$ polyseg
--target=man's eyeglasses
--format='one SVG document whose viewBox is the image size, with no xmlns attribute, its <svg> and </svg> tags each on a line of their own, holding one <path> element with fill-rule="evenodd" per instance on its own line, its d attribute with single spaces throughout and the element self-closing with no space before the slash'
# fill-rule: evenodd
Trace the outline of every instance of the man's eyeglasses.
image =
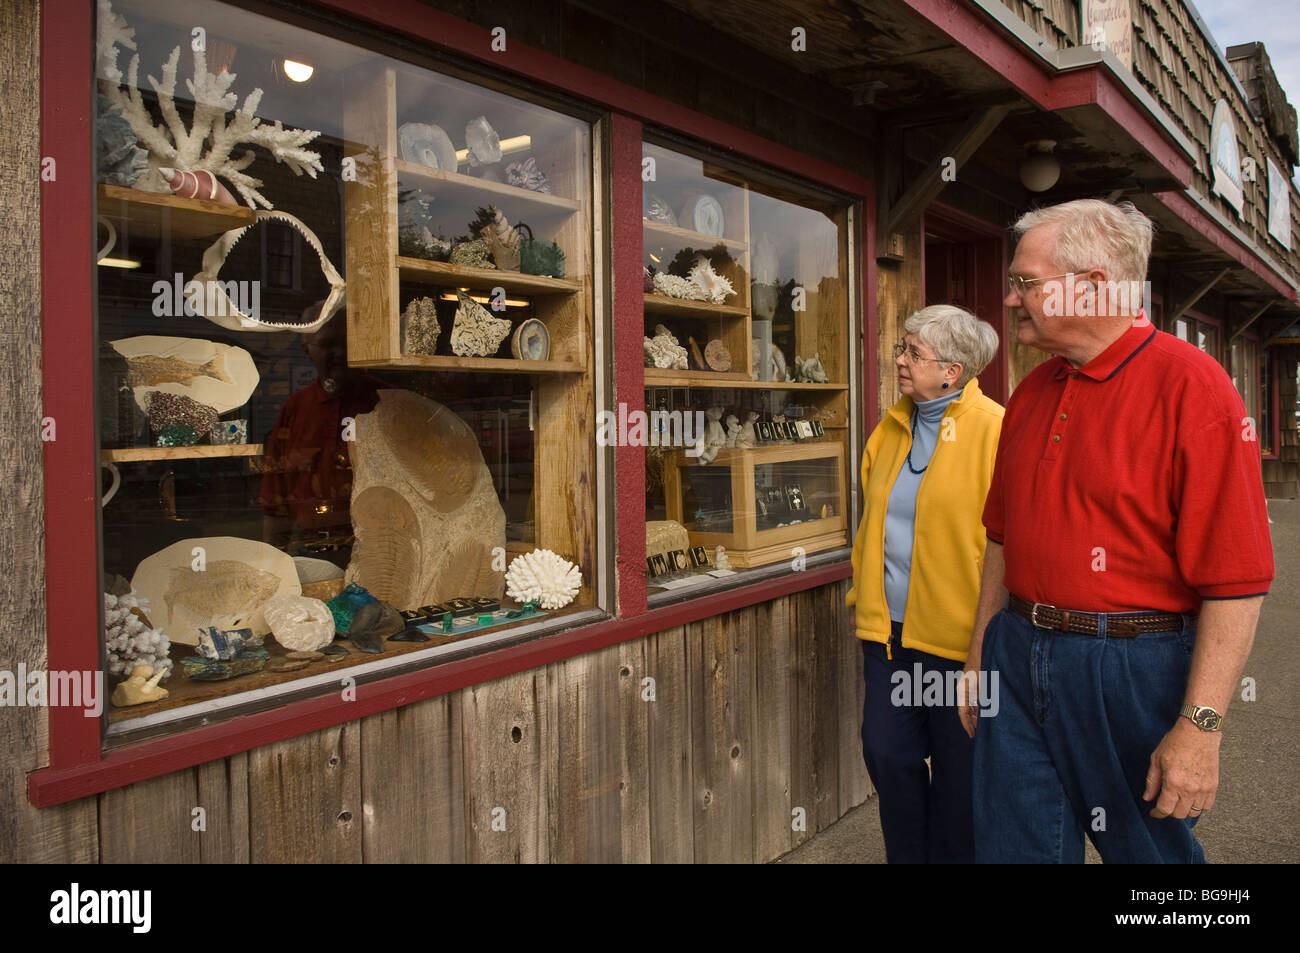
<svg viewBox="0 0 1300 953">
<path fill-rule="evenodd" d="M 896 359 L 902 355 L 909 364 L 916 364 L 929 361 L 944 364 L 951 363 L 940 359 L 923 357 L 915 347 L 902 344 L 896 344 L 893 348 L 893 354 Z"/>
<path fill-rule="evenodd" d="M 1019 275 L 1013 274 L 1008 274 L 1008 282 L 1011 290 L 1015 291 L 1017 295 L 1022 296 L 1026 295 L 1033 285 L 1050 280 L 1067 277 L 1074 273 L 1068 273 L 1060 275 L 1038 278 L 1025 278 Z"/>
</svg>

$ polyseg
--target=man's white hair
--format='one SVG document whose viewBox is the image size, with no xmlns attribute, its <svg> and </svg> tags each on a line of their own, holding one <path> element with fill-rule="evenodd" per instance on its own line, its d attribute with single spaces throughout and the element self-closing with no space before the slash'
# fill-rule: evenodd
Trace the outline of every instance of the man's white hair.
<svg viewBox="0 0 1300 953">
<path fill-rule="evenodd" d="M 987 366 L 998 350 L 998 335 L 993 326 L 961 308 L 951 305 L 932 305 L 913 313 L 904 323 L 905 331 L 916 335 L 921 342 L 932 348 L 940 361 L 962 363 L 962 372 L 956 383 L 957 390 L 961 388 Z"/>
<path fill-rule="evenodd" d="M 1052 255 L 1052 263 L 1063 271 L 1079 275 L 1095 268 L 1103 269 L 1109 282 L 1145 282 L 1153 235 L 1153 223 L 1129 201 L 1115 205 L 1098 199 L 1082 199 L 1027 212 L 1012 227 L 1019 237 L 1031 229 L 1044 225 L 1061 225 Z"/>
</svg>

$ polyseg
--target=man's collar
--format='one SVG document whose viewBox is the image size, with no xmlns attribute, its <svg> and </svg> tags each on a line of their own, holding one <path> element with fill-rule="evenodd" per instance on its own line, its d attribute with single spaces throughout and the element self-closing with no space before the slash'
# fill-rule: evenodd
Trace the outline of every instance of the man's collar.
<svg viewBox="0 0 1300 953">
<path fill-rule="evenodd" d="M 1157 334 L 1156 329 L 1143 312 L 1139 312 L 1131 327 L 1102 352 L 1086 364 L 1076 369 L 1064 357 L 1056 356 L 1057 367 L 1052 376 L 1057 379 L 1076 372 L 1099 382 L 1109 380 L 1122 370 L 1129 362 Z"/>
</svg>

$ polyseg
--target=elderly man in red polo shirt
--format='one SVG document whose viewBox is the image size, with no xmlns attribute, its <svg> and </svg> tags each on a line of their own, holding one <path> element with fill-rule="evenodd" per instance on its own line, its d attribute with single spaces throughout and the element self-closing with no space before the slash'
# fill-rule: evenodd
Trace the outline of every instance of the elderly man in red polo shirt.
<svg viewBox="0 0 1300 953">
<path fill-rule="evenodd" d="M 1106 862 L 1204 862 L 1192 826 L 1215 803 L 1223 718 L 1251 648 L 1261 603 L 1275 573 L 1254 426 L 1228 376 L 1212 357 L 1154 327 L 1130 291 L 1144 287 L 1153 226 L 1133 205 L 1083 200 L 1029 212 L 1014 227 L 1021 238 L 1011 265 L 1008 297 L 1019 341 L 1056 355 L 1026 376 L 1007 405 L 984 521 L 988 541 L 967 672 L 998 672 L 997 715 L 981 719 L 973 704 L 962 707 L 962 719 L 975 741 L 973 785 L 976 857 L 979 862 L 1082 862 L 1085 833 Z"/>
</svg>

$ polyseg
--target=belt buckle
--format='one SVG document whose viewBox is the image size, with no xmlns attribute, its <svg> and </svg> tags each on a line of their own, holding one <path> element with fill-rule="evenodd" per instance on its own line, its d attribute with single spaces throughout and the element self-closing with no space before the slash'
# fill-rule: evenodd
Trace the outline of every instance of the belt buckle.
<svg viewBox="0 0 1300 953">
<path fill-rule="evenodd" d="M 1037 621 L 1037 612 L 1040 608 L 1044 608 L 1056 610 L 1056 606 L 1049 604 L 1034 603 L 1031 608 L 1031 613 L 1030 618 L 1033 625 L 1037 627 L 1042 627 L 1046 628 L 1046 626 L 1041 626 Z"/>
</svg>

